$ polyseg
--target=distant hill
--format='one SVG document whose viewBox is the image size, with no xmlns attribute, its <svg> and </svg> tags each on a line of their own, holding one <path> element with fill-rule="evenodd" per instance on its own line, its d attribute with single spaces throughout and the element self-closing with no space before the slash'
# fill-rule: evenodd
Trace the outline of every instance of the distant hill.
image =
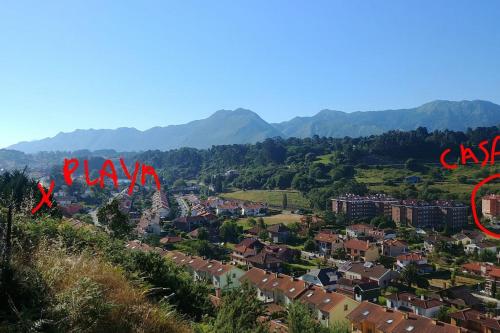
<svg viewBox="0 0 500 333">
<path fill-rule="evenodd" d="M 83 149 L 93 150 L 106 149 L 113 149 L 117 151 L 139 151 L 156 149 L 167 150 L 182 147 L 208 148 L 214 145 L 246 143 L 253 143 L 263 140 L 268 137 L 275 137 L 283 134 L 266 122 L 255 113 L 248 110 L 238 109 L 233 111 L 223 110 L 218 111 L 206 119 L 193 121 L 186 124 L 161 127 L 154 127 L 145 131 L 140 131 L 134 128 L 102 129 L 77 130 L 69 133 L 60 133 L 53 137 L 29 142 L 22 142 L 13 145 L 8 148 L 30 153 L 41 151 L 71 151 Z"/>
<path fill-rule="evenodd" d="M 437 129 L 462 130 L 483 126 L 490 126 L 500 124 L 500 105 L 485 101 L 462 101 L 458 102 L 448 101 L 434 101 L 415 108 L 394 110 L 357 112 L 347 113 L 340 111 L 324 110 L 311 117 L 297 117 L 289 121 L 273 124 L 285 137 L 309 137 L 315 135 L 330 137 L 342 137 L 347 136 L 356 137 L 377 134 L 396 129 L 403 130 L 412 130 L 418 127 L 425 127 L 431 131 Z"/>
<path fill-rule="evenodd" d="M 63 151 L 113 149 L 117 151 L 140 151 L 154 149 L 165 150 L 183 147 L 208 148 L 213 145 L 249 143 L 255 143 L 269 137 L 309 137 L 315 135 L 333 137 L 342 137 L 347 136 L 356 137 L 382 133 L 392 129 L 411 130 L 422 126 L 432 130 L 439 129 L 464 130 L 470 127 L 500 125 L 500 106 L 486 101 L 434 101 L 415 108 L 407 109 L 379 111 L 361 111 L 349 113 L 340 111 L 324 110 L 311 117 L 296 117 L 291 120 L 275 124 L 269 124 L 252 111 L 243 109 L 237 109 L 233 111 L 224 110 L 218 111 L 206 119 L 193 121 L 186 124 L 152 128 L 145 131 L 140 131 L 134 128 L 102 129 L 77 130 L 69 133 L 60 133 L 51 138 L 15 144 L 7 148 L 30 153 L 41 151 Z"/>
</svg>

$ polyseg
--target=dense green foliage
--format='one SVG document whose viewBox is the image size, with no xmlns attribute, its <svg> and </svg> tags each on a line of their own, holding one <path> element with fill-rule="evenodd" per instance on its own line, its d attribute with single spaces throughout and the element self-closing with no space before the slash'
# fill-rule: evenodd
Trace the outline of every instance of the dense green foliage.
<svg viewBox="0 0 500 333">
<path fill-rule="evenodd" d="M 266 332 L 266 329 L 258 323 L 258 317 L 264 314 L 264 304 L 258 300 L 256 296 L 256 291 L 248 284 L 243 284 L 241 287 L 230 290 L 224 296 L 223 294 L 221 305 L 218 310 L 216 318 L 214 322 L 213 327 L 209 332 L 226 333 L 251 333 Z"/>
<path fill-rule="evenodd" d="M 250 144 L 218 145 L 206 150 L 183 148 L 164 152 L 150 151 L 138 155 L 139 159 L 156 167 L 167 183 L 172 184 L 178 179 L 198 179 L 206 185 L 212 185 L 217 192 L 233 187 L 244 189 L 295 189 L 307 195 L 312 208 L 324 210 L 330 197 L 345 192 L 364 194 L 368 192 L 366 184 L 357 182 L 355 178 L 357 170 L 381 164 L 398 164 L 414 172 L 425 172 L 430 174 L 435 182 L 443 178 L 442 172 L 438 168 L 426 169 L 423 162 L 438 163 L 441 152 L 447 148 L 454 148 L 448 159 L 452 161 L 458 158 L 458 144 L 474 147 L 483 140 L 495 138 L 499 131 L 498 126 L 457 132 L 448 130 L 429 132 L 423 127 L 412 131 L 390 131 L 384 134 L 367 137 L 337 139 L 314 136 L 310 138 L 267 139 L 260 143 Z M 421 195 L 431 199 L 440 195 L 430 186 L 418 192 L 412 184 L 401 188 L 397 194 L 402 197 L 417 196 Z M 238 174 L 225 177 L 225 171 L 236 169 Z M 478 157 L 483 155 L 478 149 Z"/>
</svg>

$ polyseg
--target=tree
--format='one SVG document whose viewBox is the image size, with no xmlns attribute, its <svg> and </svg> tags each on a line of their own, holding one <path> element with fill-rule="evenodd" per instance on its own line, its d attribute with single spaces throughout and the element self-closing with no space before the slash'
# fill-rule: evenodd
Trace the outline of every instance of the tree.
<svg viewBox="0 0 500 333">
<path fill-rule="evenodd" d="M 120 210 L 118 200 L 114 199 L 112 202 L 100 208 L 97 213 L 98 220 L 100 224 L 106 225 L 109 230 L 113 236 L 122 238 L 128 236 L 132 229 L 132 227 L 129 223 L 128 216 Z"/>
<path fill-rule="evenodd" d="M 311 311 L 303 304 L 299 302 L 294 302 L 288 305 L 287 312 L 288 333 L 318 333 L 322 331 L 322 327 L 320 325 L 315 319 Z"/>
<path fill-rule="evenodd" d="M 297 301 L 288 305 L 287 314 L 288 332 L 291 333 L 349 333 L 350 331 L 348 325 L 344 322 L 335 322 L 329 327 L 324 327 L 315 319 L 314 314 L 307 306 Z"/>
<path fill-rule="evenodd" d="M 173 187 L 176 188 L 186 187 L 187 185 L 188 184 L 184 181 L 186 180 L 181 179 L 177 179 L 173 184 Z"/>
<path fill-rule="evenodd" d="M 213 326 L 213 332 L 222 333 L 240 333 L 266 332 L 265 328 L 258 321 L 259 316 L 264 315 L 264 306 L 257 298 L 256 290 L 246 282 L 241 286 L 228 291 L 223 296 Z"/>
<path fill-rule="evenodd" d="M 198 230 L 198 237 L 196 237 L 200 240 L 208 240 L 209 238 L 209 234 L 208 230 L 204 227 L 200 227 Z"/>
<path fill-rule="evenodd" d="M 37 182 L 30 178 L 26 174 L 26 168 L 23 171 L 17 170 L 10 172 L 3 172 L 0 176 L 0 209 L 3 205 L 7 210 L 5 222 L 0 224 L 0 235 L 3 246 L 2 252 L 0 252 L 1 258 L 1 282 L 6 283 L 11 278 L 9 273 L 12 253 L 13 223 L 14 214 L 18 212 L 23 214 L 25 210 L 30 210 L 35 202 L 39 202 L 41 198 L 41 194 L 37 188 Z M 60 212 L 57 211 L 57 203 L 53 201 L 51 210 L 45 204 L 36 214 L 38 215 L 48 213 L 53 216 L 60 216 Z M 0 210 L 0 222 L 2 219 L 2 213 Z"/>
<path fill-rule="evenodd" d="M 248 218 L 248 220 L 247 220 L 249 225 L 253 227 L 255 227 L 257 225 L 257 221 L 253 218 Z"/>
<path fill-rule="evenodd" d="M 266 226 L 264 219 L 261 217 L 259 217 L 257 221 L 257 227 L 261 229 L 265 229 L 267 228 L 267 224 Z"/>
<path fill-rule="evenodd" d="M 313 240 L 309 238 L 309 240 L 308 238 L 304 244 L 304 250 L 307 251 L 312 252 L 316 250 L 316 244 Z"/>
<path fill-rule="evenodd" d="M 282 202 L 282 207 L 283 209 L 287 209 L 288 205 L 287 194 L 285 193 L 283 193 Z"/>
<path fill-rule="evenodd" d="M 392 219 L 386 216 L 377 216 L 373 218 L 372 218 L 370 222 L 370 224 L 382 229 L 387 228 L 394 228 L 397 226 L 396 225 Z"/>
<path fill-rule="evenodd" d="M 235 220 L 226 220 L 221 226 L 219 230 L 220 234 L 220 236 L 224 242 L 238 243 L 239 239 L 243 232 L 243 230 L 242 226 L 238 225 Z"/>
<path fill-rule="evenodd" d="M 336 215 L 330 210 L 326 210 L 323 217 L 324 220 L 326 225 L 335 225 L 336 221 Z"/>
<path fill-rule="evenodd" d="M 400 278 L 403 282 L 407 284 L 408 288 L 411 288 L 412 284 L 413 283 L 417 281 L 418 276 L 418 272 L 417 267 L 415 264 L 411 263 L 404 268 L 401 273 Z"/>
<path fill-rule="evenodd" d="M 451 308 L 446 306 L 442 306 L 436 315 L 436 319 L 442 322 L 448 322 L 449 318 L 449 315 L 452 310 Z"/>
<path fill-rule="evenodd" d="M 413 158 L 409 158 L 405 163 L 405 168 L 408 170 L 416 172 L 423 171 L 425 171 L 425 167 L 420 162 Z"/>
<path fill-rule="evenodd" d="M 481 261 L 484 262 L 496 262 L 496 256 L 495 252 L 488 250 L 483 250 L 485 251 L 481 252 L 479 256 Z"/>
</svg>

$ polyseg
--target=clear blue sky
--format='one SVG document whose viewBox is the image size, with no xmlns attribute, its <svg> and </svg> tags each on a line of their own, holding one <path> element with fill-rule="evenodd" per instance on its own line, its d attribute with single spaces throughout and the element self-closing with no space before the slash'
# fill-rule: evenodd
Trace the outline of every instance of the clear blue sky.
<svg viewBox="0 0 500 333">
<path fill-rule="evenodd" d="M 500 103 L 500 1 L 274 1 L 123 1 L 90 0 L 80 1 L 31 1 L 7 0 L 0 3 L 0 147 L 24 140 L 37 139 L 80 128 L 112 128 L 128 126 L 144 129 L 159 125 L 177 124 L 206 117 L 218 109 L 248 108 L 258 113 L 267 121 L 278 122 L 299 115 L 311 115 L 325 108 L 349 111 L 411 107 L 436 99 L 483 99 Z"/>
</svg>

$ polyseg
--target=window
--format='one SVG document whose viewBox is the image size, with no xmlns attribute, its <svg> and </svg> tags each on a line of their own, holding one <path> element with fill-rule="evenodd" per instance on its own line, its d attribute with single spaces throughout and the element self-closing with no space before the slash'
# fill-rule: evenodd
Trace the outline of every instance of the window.
<svg viewBox="0 0 500 333">
<path fill-rule="evenodd" d="M 348 304 L 344 304 L 344 311 L 348 311 Z"/>
</svg>

